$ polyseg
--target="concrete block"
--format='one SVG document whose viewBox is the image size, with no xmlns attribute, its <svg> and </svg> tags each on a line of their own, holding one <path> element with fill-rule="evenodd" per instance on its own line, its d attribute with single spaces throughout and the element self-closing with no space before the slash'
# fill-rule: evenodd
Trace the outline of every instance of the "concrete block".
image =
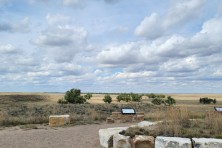
<svg viewBox="0 0 222 148">
<path fill-rule="evenodd" d="M 188 138 L 172 137 L 165 137 L 159 136 L 157 137 L 156 138 L 155 143 L 155 147 L 158 148 L 192 148 L 192 144 L 190 139 Z"/>
<path fill-rule="evenodd" d="M 115 134 L 117 134 L 122 131 L 127 129 L 129 127 L 117 127 L 113 128 L 101 129 L 99 131 L 100 145 L 106 148 L 108 148 L 108 141 L 112 135 L 113 136 Z"/>
<path fill-rule="evenodd" d="M 222 148 L 222 139 L 206 138 L 192 138 L 193 143 L 194 147 L 195 148 Z"/>
<path fill-rule="evenodd" d="M 130 136 L 126 136 L 119 134 L 114 134 L 113 137 L 113 148 L 131 148 L 130 140 Z"/>
<path fill-rule="evenodd" d="M 70 124 L 70 115 L 50 115 L 49 118 L 49 126 L 53 127 L 62 126 L 69 124 Z"/>
</svg>

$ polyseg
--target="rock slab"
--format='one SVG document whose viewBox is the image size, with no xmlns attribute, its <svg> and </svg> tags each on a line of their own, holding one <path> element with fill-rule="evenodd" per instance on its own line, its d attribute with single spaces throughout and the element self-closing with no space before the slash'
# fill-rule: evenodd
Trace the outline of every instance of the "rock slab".
<svg viewBox="0 0 222 148">
<path fill-rule="evenodd" d="M 64 126 L 65 125 L 70 124 L 70 115 L 50 115 L 49 118 L 49 126 L 52 127 Z"/>
<path fill-rule="evenodd" d="M 172 137 L 167 137 L 157 136 L 155 142 L 155 147 L 158 148 L 192 148 L 192 143 L 190 139 L 188 138 Z"/>
<path fill-rule="evenodd" d="M 194 147 L 195 148 L 222 148 L 222 139 L 206 138 L 192 138 L 193 143 Z"/>
</svg>

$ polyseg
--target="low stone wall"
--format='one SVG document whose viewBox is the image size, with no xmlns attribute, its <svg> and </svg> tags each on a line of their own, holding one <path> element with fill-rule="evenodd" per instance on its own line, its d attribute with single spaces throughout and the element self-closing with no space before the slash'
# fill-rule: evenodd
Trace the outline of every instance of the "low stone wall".
<svg viewBox="0 0 222 148">
<path fill-rule="evenodd" d="M 106 119 L 106 122 L 109 123 L 117 123 L 132 122 L 139 122 L 144 120 L 144 112 L 137 112 L 134 116 L 133 114 L 131 115 L 122 114 L 121 112 L 112 112 L 112 115 Z"/>
<path fill-rule="evenodd" d="M 206 138 L 195 138 L 189 139 L 191 138 L 172 137 L 165 137 L 159 136 L 154 139 L 155 138 L 151 136 L 147 136 L 137 135 L 133 138 L 129 140 L 129 136 L 125 136 L 118 134 L 116 134 L 112 137 L 119 137 L 118 139 L 116 138 L 113 141 L 113 148 L 118 148 L 122 147 L 127 148 L 222 148 L 222 139 Z M 129 143 L 130 141 L 130 145 Z"/>
<path fill-rule="evenodd" d="M 168 137 L 158 136 L 155 138 L 151 136 L 136 135 L 133 139 L 128 136 L 124 136 L 119 134 L 120 131 L 125 130 L 129 127 L 117 127 L 119 128 L 115 128 L 101 129 L 99 130 L 100 142 L 101 145 L 106 148 L 110 148 L 108 144 L 108 141 L 112 135 L 113 137 L 113 148 L 164 148 L 222 148 L 222 139 L 208 138 L 195 138 L 189 139 L 191 138 L 172 137 Z M 138 125 L 133 125 L 134 127 L 137 126 L 141 127 L 150 126 L 156 124 L 155 122 L 141 121 L 143 122 L 138 123 Z"/>
</svg>

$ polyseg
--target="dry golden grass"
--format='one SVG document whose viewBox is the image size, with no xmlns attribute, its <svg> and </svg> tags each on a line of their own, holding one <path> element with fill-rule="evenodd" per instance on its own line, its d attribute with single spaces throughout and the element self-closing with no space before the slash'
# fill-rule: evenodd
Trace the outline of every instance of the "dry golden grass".
<svg viewBox="0 0 222 148">
<path fill-rule="evenodd" d="M 219 105 L 222 105 L 222 94 L 165 94 L 166 96 L 170 96 L 177 100 L 177 104 L 181 105 L 185 104 L 194 105 L 200 105 L 199 102 L 199 98 L 202 97 L 216 98 L 218 102 Z M 37 92 L 33 93 L 27 92 L 0 92 L 0 97 L 4 95 L 33 95 L 46 96 L 45 104 L 46 103 L 57 103 L 58 99 L 60 99 L 64 97 L 65 93 L 47 93 Z M 92 98 L 87 102 L 92 103 L 96 103 L 94 104 L 100 103 L 104 103 L 103 100 L 105 94 L 92 94 Z M 111 94 L 110 96 L 112 97 L 113 101 L 112 103 L 118 103 L 116 99 L 117 95 L 115 95 Z M 149 97 L 144 96 L 142 100 L 144 102 L 149 102 L 151 101 L 147 98 Z"/>
</svg>

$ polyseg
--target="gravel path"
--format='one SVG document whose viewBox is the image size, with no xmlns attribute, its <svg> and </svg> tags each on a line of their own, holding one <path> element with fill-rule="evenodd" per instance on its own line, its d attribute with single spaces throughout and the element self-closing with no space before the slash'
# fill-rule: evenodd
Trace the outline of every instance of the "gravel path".
<svg viewBox="0 0 222 148">
<path fill-rule="evenodd" d="M 2 130 L 0 130 L 0 148 L 101 148 L 99 141 L 99 137 L 98 133 L 99 129 L 107 128 L 112 127 L 123 127 L 131 125 L 133 124 L 126 123 L 122 124 L 102 124 L 80 125 L 71 127 L 59 128 L 54 128 L 46 127 L 43 129 L 35 129 L 27 130 L 21 129 L 17 127 L 10 128 L 6 128 Z"/>
</svg>

